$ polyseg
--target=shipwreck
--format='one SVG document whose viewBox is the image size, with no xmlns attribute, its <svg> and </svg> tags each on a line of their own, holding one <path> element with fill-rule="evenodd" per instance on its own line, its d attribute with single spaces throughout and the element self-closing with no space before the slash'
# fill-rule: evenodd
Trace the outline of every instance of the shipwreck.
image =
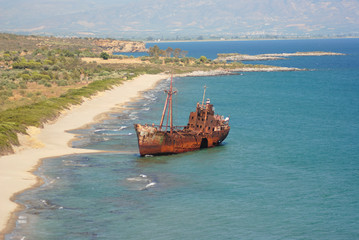
<svg viewBox="0 0 359 240">
<path fill-rule="evenodd" d="M 190 112 L 188 124 L 185 126 L 173 126 L 173 96 L 177 91 L 173 91 L 172 76 L 169 90 L 166 90 L 167 96 L 164 106 L 160 123 L 159 125 L 151 124 L 134 124 L 138 140 L 139 151 L 141 156 L 152 155 L 161 155 L 174 154 L 197 150 L 205 148 L 209 148 L 220 145 L 230 132 L 229 117 L 224 118 L 223 116 L 217 115 L 214 112 L 214 108 L 209 99 L 205 100 L 206 86 L 204 89 L 203 97 L 201 105 L 198 101 L 195 112 Z M 166 125 L 164 125 L 164 121 L 167 114 L 167 118 Z"/>
</svg>

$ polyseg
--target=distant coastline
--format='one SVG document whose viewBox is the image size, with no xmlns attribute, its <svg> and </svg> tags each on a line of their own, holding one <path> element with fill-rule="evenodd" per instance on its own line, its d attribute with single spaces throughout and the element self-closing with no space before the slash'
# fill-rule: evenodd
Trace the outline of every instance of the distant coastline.
<svg viewBox="0 0 359 240">
<path fill-rule="evenodd" d="M 251 55 L 235 53 L 218 54 L 218 58 L 215 60 L 220 61 L 258 61 L 271 60 L 275 60 L 286 59 L 286 57 L 297 56 L 328 56 L 347 55 L 343 53 L 330 52 L 316 51 L 312 51 L 310 52 L 306 52 L 284 53 L 263 54 L 255 55 Z"/>
<path fill-rule="evenodd" d="M 314 40 L 335 39 L 359 39 L 359 36 L 346 36 L 344 37 L 326 37 L 328 38 L 322 37 L 314 37 L 306 38 L 302 37 L 294 38 L 250 38 L 226 39 L 205 39 L 201 40 L 197 39 L 179 40 L 161 40 L 163 39 L 157 40 L 152 40 L 148 41 L 144 40 L 143 41 L 145 44 L 150 43 L 161 43 L 182 42 L 214 42 L 229 41 L 227 42 L 236 41 L 269 41 L 296 40 Z"/>
</svg>

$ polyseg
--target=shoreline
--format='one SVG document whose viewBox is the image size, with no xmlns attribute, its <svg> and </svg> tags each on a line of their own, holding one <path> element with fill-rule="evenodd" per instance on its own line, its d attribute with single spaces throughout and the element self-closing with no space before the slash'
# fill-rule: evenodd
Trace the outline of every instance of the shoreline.
<svg viewBox="0 0 359 240">
<path fill-rule="evenodd" d="M 291 67 L 290 67 L 289 67 L 267 66 L 269 67 L 248 67 L 232 69 L 218 69 L 206 71 L 195 71 L 181 74 L 177 74 L 173 76 L 176 77 L 198 77 L 209 76 L 230 75 L 240 75 L 241 73 L 248 72 L 277 72 L 298 71 L 306 71 L 309 69 L 303 69 Z"/>
<path fill-rule="evenodd" d="M 17 217 L 15 213 L 23 209 L 23 206 L 14 202 L 17 195 L 27 190 L 41 185 L 43 180 L 32 173 L 41 165 L 43 159 L 58 156 L 86 153 L 90 153 L 103 152 L 98 150 L 72 148 L 69 144 L 76 135 L 66 131 L 80 128 L 89 124 L 99 121 L 99 116 L 105 113 L 111 112 L 113 108 L 123 105 L 135 98 L 140 96 L 141 92 L 154 88 L 160 81 L 168 78 L 169 74 L 159 74 L 153 75 L 146 74 L 137 77 L 87 99 L 80 105 L 76 105 L 65 111 L 54 121 L 49 123 L 44 124 L 43 128 L 28 127 L 28 131 L 29 135 L 19 135 L 20 146 L 14 148 L 16 153 L 0 157 L 0 188 L 2 192 L 0 196 L 0 240 L 5 238 L 5 234 L 11 233 L 16 223 Z"/>
<path fill-rule="evenodd" d="M 40 165 L 44 159 L 54 157 L 66 155 L 104 152 L 99 150 L 84 149 L 71 147 L 71 143 L 77 136 L 67 131 L 85 127 L 95 122 L 102 121 L 104 114 L 110 113 L 113 108 L 121 106 L 135 98 L 140 96 L 142 92 L 153 88 L 161 81 L 168 78 L 169 74 L 160 73 L 153 75 L 147 74 L 139 76 L 134 79 L 127 81 L 104 92 L 101 92 L 94 96 L 85 100 L 82 104 L 71 106 L 69 110 L 65 110 L 56 120 L 45 124 L 43 128 L 29 127 L 27 131 L 29 135 L 19 135 L 20 147 L 14 147 L 15 153 L 13 154 L 0 157 L 0 187 L 2 190 L 0 197 L 0 204 L 2 207 L 0 210 L 0 240 L 4 239 L 5 235 L 11 232 L 16 224 L 17 218 L 16 213 L 24 209 L 22 205 L 15 203 L 16 196 L 29 189 L 41 186 L 43 182 L 42 178 L 33 174 Z M 280 67 L 272 67 L 270 68 L 254 68 L 222 70 L 201 71 L 197 71 L 181 74 L 174 74 L 174 77 L 193 77 L 223 75 L 228 75 L 237 74 L 234 72 L 281 71 L 303 71 L 303 69 Z"/>
</svg>

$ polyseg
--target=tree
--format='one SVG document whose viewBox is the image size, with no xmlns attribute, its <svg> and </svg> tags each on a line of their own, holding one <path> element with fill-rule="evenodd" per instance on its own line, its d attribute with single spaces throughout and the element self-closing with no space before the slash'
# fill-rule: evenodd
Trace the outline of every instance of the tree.
<svg viewBox="0 0 359 240">
<path fill-rule="evenodd" d="M 180 52 L 180 56 L 183 58 L 185 58 L 188 53 L 189 52 L 184 50 Z"/>
<path fill-rule="evenodd" d="M 166 51 L 161 49 L 159 51 L 159 56 L 166 57 Z"/>
<path fill-rule="evenodd" d="M 166 51 L 166 55 L 167 57 L 171 57 L 171 56 L 173 52 L 173 48 L 169 47 L 164 51 Z"/>
<path fill-rule="evenodd" d="M 207 58 L 205 56 L 201 56 L 199 60 L 201 60 L 199 61 L 203 63 L 207 62 Z"/>
<path fill-rule="evenodd" d="M 181 51 L 181 49 L 180 48 L 176 48 L 175 50 L 174 48 L 173 55 L 175 58 L 179 58 Z"/>
<path fill-rule="evenodd" d="M 104 52 L 103 51 L 100 55 L 100 57 L 104 59 L 104 60 L 108 60 L 110 56 L 109 55 L 108 53 Z"/>
<path fill-rule="evenodd" d="M 158 57 L 160 53 L 160 49 L 157 45 L 153 45 L 155 46 L 149 48 L 149 52 L 148 52 L 151 58 L 152 57 Z"/>
</svg>

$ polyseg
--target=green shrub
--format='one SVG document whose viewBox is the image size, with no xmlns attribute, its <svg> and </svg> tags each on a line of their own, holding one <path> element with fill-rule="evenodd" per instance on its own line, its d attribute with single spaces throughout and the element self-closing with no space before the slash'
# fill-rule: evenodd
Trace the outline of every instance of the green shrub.
<svg viewBox="0 0 359 240">
<path fill-rule="evenodd" d="M 104 52 L 103 51 L 100 55 L 100 57 L 104 59 L 104 60 L 108 60 L 110 56 L 108 53 Z"/>
<path fill-rule="evenodd" d="M 4 55 L 3 53 L 3 59 L 6 61 L 10 61 L 11 59 L 11 58 L 10 54 L 5 53 Z"/>
<path fill-rule="evenodd" d="M 25 128 L 20 126 L 13 122 L 0 122 L 0 154 L 9 152 L 11 153 L 13 152 L 12 145 L 19 145 L 18 136 L 17 138 L 17 133 L 26 133 Z"/>
<path fill-rule="evenodd" d="M 60 80 L 56 81 L 56 84 L 59 86 L 67 86 L 68 85 L 67 81 L 63 80 Z"/>
<path fill-rule="evenodd" d="M 174 62 L 173 61 L 173 59 L 171 58 L 165 58 L 164 61 L 166 64 Z"/>
<path fill-rule="evenodd" d="M 53 65 L 54 63 L 54 61 L 47 59 L 45 60 L 44 60 L 43 64 L 46 65 Z"/>
<path fill-rule="evenodd" d="M 28 74 L 21 74 L 20 78 L 21 77 L 24 81 L 27 81 L 31 79 L 31 76 Z"/>
<path fill-rule="evenodd" d="M 35 72 L 34 72 L 31 77 L 31 79 L 35 81 L 44 80 L 51 80 L 51 77 L 48 75 L 42 74 Z"/>
<path fill-rule="evenodd" d="M 199 59 L 200 62 L 205 63 L 208 61 L 207 57 L 203 56 L 202 55 Z"/>
<path fill-rule="evenodd" d="M 106 76 L 110 75 L 110 72 L 106 71 L 102 71 L 99 75 L 100 76 Z"/>
<path fill-rule="evenodd" d="M 12 65 L 14 69 L 23 69 L 27 68 L 32 69 L 38 69 L 42 67 L 42 66 L 41 62 L 37 62 L 32 60 L 28 61 L 21 60 L 23 61 L 13 63 Z"/>
<path fill-rule="evenodd" d="M 53 65 L 52 68 L 53 71 L 57 71 L 61 69 L 60 66 L 56 65 Z"/>
</svg>

